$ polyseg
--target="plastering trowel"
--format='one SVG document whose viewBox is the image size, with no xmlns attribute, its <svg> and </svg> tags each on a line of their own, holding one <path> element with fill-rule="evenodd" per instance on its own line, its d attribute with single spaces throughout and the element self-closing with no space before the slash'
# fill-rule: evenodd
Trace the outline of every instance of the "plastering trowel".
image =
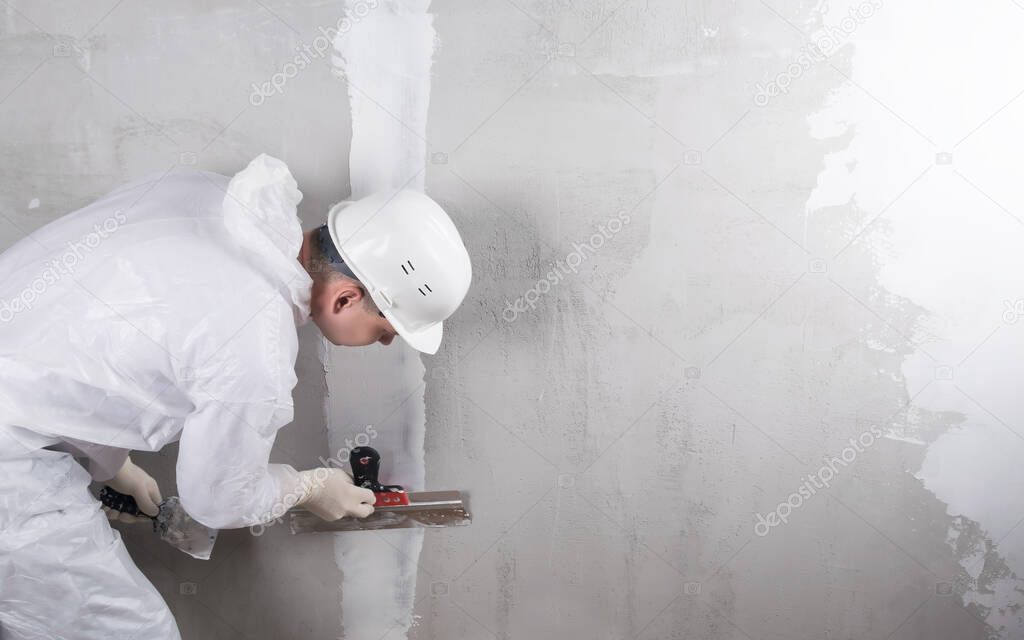
<svg viewBox="0 0 1024 640">
<path fill-rule="evenodd" d="M 157 516 L 150 516 L 141 511 L 133 497 L 120 493 L 109 487 L 105 487 L 100 491 L 99 499 L 104 506 L 134 516 L 152 519 L 154 531 L 159 534 L 160 538 L 172 546 L 197 559 L 209 560 L 219 531 L 205 526 L 191 518 L 184 510 L 178 497 L 172 496 L 160 503 Z"/>
<path fill-rule="evenodd" d="M 471 524 L 471 516 L 460 491 L 406 492 L 403 487 L 395 485 L 382 485 L 378 480 L 380 457 L 376 450 L 366 446 L 353 448 L 350 457 L 354 485 L 372 490 L 376 497 L 373 513 L 366 518 L 347 517 L 334 521 L 325 521 L 303 509 L 290 510 L 290 525 L 292 533 L 333 532 L 411 528 L 426 528 L 464 526 Z"/>
</svg>

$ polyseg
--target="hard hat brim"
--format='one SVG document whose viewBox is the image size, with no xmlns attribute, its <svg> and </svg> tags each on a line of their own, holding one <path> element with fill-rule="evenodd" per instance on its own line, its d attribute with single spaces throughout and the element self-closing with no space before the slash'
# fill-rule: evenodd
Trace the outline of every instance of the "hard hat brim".
<svg viewBox="0 0 1024 640">
<path fill-rule="evenodd" d="M 397 325 L 393 320 L 392 324 L 398 334 L 405 342 L 418 351 L 431 355 L 437 354 L 443 335 L 443 323 L 439 322 L 422 330 L 414 332 L 405 329 Z M 384 312 L 386 317 L 388 316 L 387 312 Z"/>
</svg>

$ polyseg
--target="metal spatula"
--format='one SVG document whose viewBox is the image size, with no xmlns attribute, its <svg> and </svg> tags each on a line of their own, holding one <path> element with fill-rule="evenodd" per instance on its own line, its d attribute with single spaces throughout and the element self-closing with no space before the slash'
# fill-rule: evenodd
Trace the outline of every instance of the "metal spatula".
<svg viewBox="0 0 1024 640">
<path fill-rule="evenodd" d="M 154 531 L 159 534 L 160 538 L 172 546 L 197 559 L 209 560 L 219 531 L 205 526 L 191 518 L 184 510 L 177 496 L 169 497 L 160 504 L 158 516 L 150 516 L 141 511 L 133 497 L 120 493 L 109 487 L 105 487 L 100 491 L 99 500 L 108 508 L 135 516 L 152 519 Z"/>
<path fill-rule="evenodd" d="M 379 481 L 380 456 L 376 450 L 370 447 L 357 447 L 349 454 L 354 484 L 372 490 L 376 497 L 374 513 L 363 519 L 347 517 L 329 523 L 302 509 L 289 510 L 291 533 L 333 532 L 409 528 L 465 526 L 470 524 L 472 519 L 462 493 L 458 491 L 406 492 L 403 487 L 396 485 L 382 485 Z"/>
</svg>

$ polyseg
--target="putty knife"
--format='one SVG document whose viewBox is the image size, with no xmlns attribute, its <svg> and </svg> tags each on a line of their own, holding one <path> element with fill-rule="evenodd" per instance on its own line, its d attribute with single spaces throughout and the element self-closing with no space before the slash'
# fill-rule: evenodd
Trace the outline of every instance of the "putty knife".
<svg viewBox="0 0 1024 640">
<path fill-rule="evenodd" d="M 99 498 L 101 503 L 111 509 L 134 516 L 152 519 L 154 531 L 159 534 L 160 538 L 172 546 L 197 559 L 209 560 L 218 534 L 218 530 L 209 528 L 194 520 L 187 514 L 176 496 L 169 497 L 160 503 L 158 516 L 150 516 L 139 509 L 133 497 L 120 493 L 109 487 L 105 487 L 100 491 Z"/>
<path fill-rule="evenodd" d="M 399 485 L 382 485 L 378 480 L 380 457 L 377 451 L 370 447 L 357 447 L 351 451 L 350 460 L 354 484 L 372 490 L 376 497 L 374 513 L 366 518 L 345 517 L 330 523 L 303 509 L 290 510 L 290 525 L 292 533 L 333 532 L 411 528 L 427 528 L 465 526 L 471 524 L 471 517 L 461 491 L 407 492 Z"/>
</svg>

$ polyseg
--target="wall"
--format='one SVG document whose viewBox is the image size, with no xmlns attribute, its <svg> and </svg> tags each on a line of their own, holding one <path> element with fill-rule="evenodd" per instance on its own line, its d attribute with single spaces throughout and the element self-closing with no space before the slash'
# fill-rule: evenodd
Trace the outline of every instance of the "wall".
<svg viewBox="0 0 1024 640">
<path fill-rule="evenodd" d="M 471 487 L 477 518 L 472 529 L 427 536 L 421 562 L 416 637 L 578 638 L 1021 637 L 1020 499 L 1021 407 L 1011 389 L 1024 343 L 1020 328 L 1001 319 L 1007 303 L 1020 299 L 1021 192 L 1007 145 L 1019 128 L 1019 83 L 1011 79 L 1019 48 L 1010 44 L 1023 16 L 1014 6 L 937 7 L 928 3 L 664 2 L 532 2 L 436 3 L 439 45 L 428 138 L 447 163 L 433 166 L 427 189 L 448 201 L 471 242 L 477 281 L 450 345 L 427 366 L 427 485 Z"/>
<path fill-rule="evenodd" d="M 1019 10 L 1011 2 L 946 8 L 919 1 L 859 3 L 486 0 L 470 3 L 435 0 L 429 8 L 437 35 L 425 140 L 425 189 L 449 209 L 473 254 L 475 283 L 436 357 L 425 357 L 422 391 L 413 377 L 391 381 L 424 396 L 426 487 L 467 489 L 476 520 L 470 528 L 426 532 L 417 565 L 411 610 L 383 623 L 384 638 L 1024 638 L 1020 609 L 1022 558 L 1021 406 L 1014 389 L 1023 347 L 1019 252 L 1024 198 L 1012 162 L 1019 133 Z M 260 150 L 285 158 L 299 179 L 307 225 L 348 192 L 349 93 L 323 58 L 254 107 L 249 94 L 341 15 L 344 3 L 227 3 L 60 5 L 18 2 L 5 7 L 0 53 L 0 117 L 5 122 L 0 203 L 5 243 L 129 178 L 185 161 L 230 174 Z M 331 538 L 292 536 L 273 526 L 263 537 L 228 532 L 211 564 L 194 566 L 132 531 L 125 535 L 140 565 L 167 596 L 187 637 L 335 637 L 346 633 Z M 283 432 L 277 457 L 306 467 L 329 450 L 323 423 L 325 381 L 316 332 L 303 331 L 296 424 Z M 398 391 L 378 395 L 356 382 L 328 398 L 353 433 L 371 422 L 395 438 L 411 426 Z M 340 350 L 328 358 L 336 383 L 356 360 Z M 146 461 L 166 473 L 173 451 Z M 389 539 L 369 533 L 366 546 L 387 547 Z M 410 366 L 407 351 L 387 355 Z"/>
</svg>

